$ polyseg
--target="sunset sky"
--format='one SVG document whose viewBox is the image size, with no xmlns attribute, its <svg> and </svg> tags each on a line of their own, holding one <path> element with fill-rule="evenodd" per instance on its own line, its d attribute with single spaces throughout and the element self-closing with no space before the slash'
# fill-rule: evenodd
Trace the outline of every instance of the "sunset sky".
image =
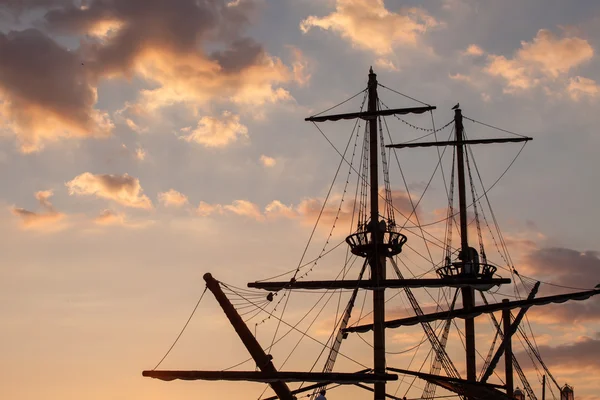
<svg viewBox="0 0 600 400">
<path fill-rule="evenodd" d="M 351 138 L 353 121 L 318 124 L 326 138 L 304 118 L 329 108 L 365 89 L 370 65 L 382 85 L 433 105 L 436 128 L 451 122 L 457 101 L 467 117 L 534 138 L 521 152 L 519 143 L 473 148 L 486 189 L 511 167 L 488 194 L 516 269 L 525 276 L 566 287 L 542 284 L 541 295 L 591 288 L 600 283 L 600 189 L 598 185 L 600 101 L 600 2 L 591 0 L 435 0 L 0 0 L 0 230 L 3 259 L 0 268 L 0 398 L 13 400 L 113 400 L 258 399 L 265 386 L 257 383 L 165 382 L 141 377 L 142 370 L 153 368 L 173 343 L 204 290 L 203 274 L 210 271 L 219 280 L 238 287 L 292 270 L 340 244 L 349 231 L 357 175 L 343 163 L 334 182 L 342 151 Z M 530 310 L 526 327 L 533 327 L 541 354 L 559 384 L 573 384 L 577 400 L 600 400 L 600 298 Z M 249 356 L 212 296 L 207 293 L 182 337 L 159 369 L 222 370 L 246 360 Z M 271 349 L 275 366 L 287 370 L 310 370 L 333 327 L 337 311 L 350 297 L 346 293 L 295 293 L 278 304 L 277 316 L 286 303 L 285 320 L 308 334 L 287 362 L 288 354 L 302 336 L 294 330 Z M 419 199 L 436 166 L 438 156 L 434 148 L 397 151 L 412 200 Z M 407 352 L 423 339 L 419 326 L 388 331 L 388 365 L 408 369 L 413 352 Z M 369 333 L 344 340 L 336 371 L 357 371 L 372 363 Z M 425 225 L 446 217 L 444 181 L 438 170 L 416 212 Z M 411 247 L 399 257 L 405 278 L 431 270 L 419 228 L 404 232 Z M 347 249 L 343 245 L 301 271 L 309 279 L 335 279 L 343 267 Z M 393 154 L 389 171 L 397 210 L 410 214 L 410 200 Z M 263 313 L 248 323 L 264 347 L 270 346 L 278 322 Z M 426 134 L 393 117 L 387 117 L 393 142 L 405 142 Z M 488 316 L 477 319 L 478 350 L 485 358 L 493 336 Z M 456 327 L 451 328 L 448 352 L 464 376 L 464 354 Z M 513 346 L 539 397 L 541 381 L 519 341 Z M 468 138 L 487 138 L 511 135 L 465 120 Z M 425 382 L 390 383 L 388 392 L 418 398 Z M 340 388 L 328 392 L 328 400 L 372 398 L 359 388 Z M 380 99 L 391 108 L 420 104 L 380 87 Z M 388 318 L 411 314 L 404 294 L 388 301 Z M 489 260 L 506 267 L 488 230 L 483 235 Z M 433 310 L 438 291 L 415 291 L 427 312 Z M 415 127 L 433 128 L 430 114 L 401 117 Z M 304 258 L 304 249 L 330 186 L 331 194 Z M 357 111 L 362 101 L 362 94 L 332 112 Z M 425 230 L 443 240 L 444 224 L 432 224 Z M 495 295 L 495 301 L 517 295 L 508 285 Z M 423 349 L 410 367 L 418 370 L 427 352 Z M 360 259 L 349 270 L 347 279 L 357 279 Z M 430 249 L 435 263 L 443 256 L 435 246 Z M 443 157 L 445 174 L 450 174 L 449 153 Z M 477 248 L 477 234 L 469 227 L 472 244 Z M 445 141 L 451 131 L 447 127 L 438 137 Z M 253 362 L 235 368 L 254 371 Z M 290 328 L 281 324 L 278 338 Z M 283 294 L 266 307 L 272 310 Z M 323 357 L 314 370 L 322 370 Z"/>
</svg>

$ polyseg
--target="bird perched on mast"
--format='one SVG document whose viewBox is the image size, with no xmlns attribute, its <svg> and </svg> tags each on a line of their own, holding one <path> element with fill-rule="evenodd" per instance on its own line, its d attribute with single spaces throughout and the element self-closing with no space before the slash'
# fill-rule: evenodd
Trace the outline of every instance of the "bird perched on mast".
<svg viewBox="0 0 600 400">
<path fill-rule="evenodd" d="M 452 106 L 452 110 L 455 110 L 459 108 L 460 106 L 458 102 L 453 108 Z"/>
</svg>

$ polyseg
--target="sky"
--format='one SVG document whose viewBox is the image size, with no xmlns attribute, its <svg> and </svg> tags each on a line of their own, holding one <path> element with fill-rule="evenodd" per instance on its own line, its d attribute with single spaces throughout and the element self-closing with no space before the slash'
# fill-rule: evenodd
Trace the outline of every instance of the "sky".
<svg viewBox="0 0 600 400">
<path fill-rule="evenodd" d="M 204 290 L 203 274 L 209 272 L 233 289 L 298 268 L 305 279 L 357 278 L 361 260 L 346 263 L 345 237 L 351 230 L 356 173 L 341 160 L 338 151 L 357 161 L 362 143 L 349 121 L 318 124 L 321 131 L 303 119 L 334 106 L 365 89 L 371 65 L 378 77 L 380 99 L 388 107 L 414 107 L 420 104 L 394 91 L 438 107 L 433 114 L 387 118 L 393 143 L 412 140 L 431 132 L 411 128 L 441 128 L 453 119 L 452 106 L 459 101 L 465 117 L 534 138 L 523 149 L 517 144 L 476 147 L 474 157 L 494 213 L 510 251 L 509 262 L 496 250 L 492 216 L 488 211 L 482 237 L 490 261 L 504 267 L 510 262 L 521 275 L 543 281 L 540 295 L 592 288 L 600 282 L 598 155 L 598 109 L 600 98 L 600 3 L 590 0 L 558 1 L 396 0 L 0 0 L 0 230 L 3 261 L 0 267 L 1 399 L 125 399 L 258 398 L 266 387 L 258 383 L 164 382 L 141 377 L 141 371 L 156 366 L 178 335 Z M 574 385 L 576 399 L 599 400 L 600 304 L 592 300 L 531 309 L 527 314 L 539 351 L 558 383 Z M 447 202 L 436 150 L 420 149 L 387 153 L 398 222 L 427 188 L 405 232 L 409 245 L 398 259 L 405 278 L 423 274 L 443 257 L 439 248 L 420 239 L 424 234 L 442 238 Z M 278 317 L 285 305 L 285 321 L 296 327 L 270 350 L 277 368 L 291 370 L 321 369 L 325 359 L 317 357 L 350 293 L 279 294 L 264 308 Z M 247 360 L 248 355 L 211 294 L 207 292 L 182 336 L 158 369 L 221 370 Z M 417 369 L 427 361 L 425 349 L 412 360 L 412 349 L 422 341 L 422 329 L 413 327 L 387 331 L 388 366 Z M 370 335 L 345 339 L 335 371 L 356 371 L 371 363 Z M 291 329 L 263 312 L 247 323 L 264 348 Z M 494 335 L 488 317 L 480 317 L 476 324 L 479 351 L 484 359 Z M 404 295 L 388 291 L 387 318 L 413 314 Z M 448 353 L 464 375 L 464 353 L 456 326 L 450 330 Z M 419 397 L 425 382 L 407 379 L 388 385 L 391 393 Z M 511 135 L 465 119 L 465 129 L 469 139 Z M 518 341 L 514 349 L 539 396 L 539 375 Z M 434 311 L 439 292 L 414 290 L 425 311 Z M 524 286 L 492 289 L 494 300 L 527 295 Z M 328 399 L 372 396 L 355 387 L 330 390 Z M 363 99 L 360 95 L 330 112 L 357 111 Z M 450 152 L 442 157 L 443 172 L 450 174 Z M 227 292 L 238 306 L 244 302 L 239 292 Z M 471 244 L 478 241 L 476 230 L 469 228 Z M 452 133 L 449 126 L 438 133 L 443 139 Z M 235 368 L 253 371 L 252 361 Z M 518 280 L 507 269 L 498 274 Z M 371 306 L 360 295 L 356 305 Z M 325 211 L 312 235 L 321 207 Z M 315 264 L 310 261 L 331 250 Z"/>
</svg>

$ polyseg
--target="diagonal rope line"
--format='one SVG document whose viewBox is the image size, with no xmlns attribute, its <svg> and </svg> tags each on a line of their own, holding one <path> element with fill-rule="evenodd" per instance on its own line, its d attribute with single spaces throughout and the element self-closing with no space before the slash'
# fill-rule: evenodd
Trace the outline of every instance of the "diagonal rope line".
<svg viewBox="0 0 600 400">
<path fill-rule="evenodd" d="M 166 358 L 170 353 L 184 332 L 191 320 L 195 313 L 205 294 L 207 290 L 206 286 L 204 290 L 202 293 L 191 314 L 182 329 L 177 337 L 166 353 L 157 364 L 152 370 L 156 370 Z"/>
</svg>

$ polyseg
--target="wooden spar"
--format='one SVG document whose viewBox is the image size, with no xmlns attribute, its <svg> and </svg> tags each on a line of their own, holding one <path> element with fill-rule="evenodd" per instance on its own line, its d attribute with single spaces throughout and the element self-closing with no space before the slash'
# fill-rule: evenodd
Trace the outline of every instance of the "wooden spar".
<svg viewBox="0 0 600 400">
<path fill-rule="evenodd" d="M 459 378 L 455 378 L 444 376 L 430 374 L 421 372 L 402 369 L 391 367 L 387 367 L 387 370 L 401 374 L 415 376 L 424 379 L 433 379 L 441 381 L 454 382 L 463 382 L 468 383 L 474 386 L 484 387 L 498 389 L 504 389 L 504 385 L 493 384 L 489 383 L 473 382 Z"/>
<path fill-rule="evenodd" d="M 493 372 L 501 356 L 506 352 L 505 357 L 505 365 L 507 388 L 509 385 L 509 378 L 512 385 L 513 378 L 512 367 L 513 369 L 512 352 L 511 338 L 516 332 L 520 323 L 529 307 L 522 307 L 513 323 L 510 322 L 510 309 L 503 309 L 503 332 L 504 330 L 503 340 L 500 345 L 489 364 L 481 379 L 481 382 L 486 382 Z M 536 283 L 529 294 L 527 300 L 532 300 L 537 293 L 541 282 L 536 282 Z M 507 304 L 510 300 L 504 299 L 502 304 Z"/>
<path fill-rule="evenodd" d="M 276 384 L 288 386 L 283 382 L 318 382 L 321 384 L 324 382 L 344 384 L 353 384 L 362 382 L 367 383 L 375 383 L 383 381 L 394 381 L 398 379 L 398 375 L 392 374 L 345 373 L 297 372 L 285 372 L 245 371 L 163 371 L 152 370 L 143 372 L 143 376 L 169 381 L 177 379 L 183 380 L 234 381 L 250 381 L 268 383 L 272 386 Z M 294 399 L 292 392 L 290 390 L 289 397 L 282 397 L 286 394 L 276 392 L 279 399 Z"/>
<path fill-rule="evenodd" d="M 207 273 L 203 276 L 208 288 L 214 295 L 233 327 L 255 361 L 257 366 L 263 373 L 276 375 L 277 371 L 272 362 L 272 357 L 266 354 L 243 320 L 223 292 L 218 281 L 214 279 L 210 273 Z M 281 400 L 293 400 L 294 398 L 288 386 L 283 381 L 279 380 L 268 383 L 279 397 Z"/>
<path fill-rule="evenodd" d="M 570 300 L 585 300 L 593 296 L 600 294 L 600 288 L 592 290 L 552 296 L 541 297 L 530 300 L 519 300 L 473 307 L 471 310 L 462 309 L 432 313 L 418 316 L 386 321 L 386 328 L 396 328 L 402 326 L 411 326 L 426 321 L 430 321 L 444 320 L 456 318 L 464 318 L 470 315 L 477 316 L 486 313 L 491 313 L 508 308 L 509 309 L 554 303 L 561 303 Z M 348 333 L 355 332 L 365 333 L 372 329 L 372 324 L 366 324 L 350 327 L 343 331 Z"/>
<path fill-rule="evenodd" d="M 395 279 L 381 280 L 378 285 L 371 280 L 332 280 L 318 281 L 252 282 L 247 284 L 248 287 L 253 288 L 264 289 L 270 291 L 278 291 L 284 289 L 328 289 L 332 290 L 339 289 L 347 289 L 352 290 L 356 288 L 365 289 L 373 289 L 378 287 L 393 288 L 403 288 L 407 287 L 414 288 L 460 287 L 492 284 L 497 285 L 511 283 L 511 280 L 507 278 L 488 278 L 456 277 L 454 278 L 435 278 L 413 279 Z"/>
<path fill-rule="evenodd" d="M 360 388 L 364 389 L 368 391 L 374 392 L 374 389 L 362 384 L 356 383 L 354 385 Z M 386 398 L 389 398 L 395 400 L 403 400 L 407 399 L 405 397 L 402 399 L 400 398 L 386 393 Z"/>
<path fill-rule="evenodd" d="M 321 382 L 311 385 L 292 390 L 292 394 L 296 395 L 297 394 L 306 392 L 326 386 L 330 385 L 331 384 L 335 382 Z M 365 373 L 371 371 L 371 369 L 365 369 L 360 371 L 356 372 L 356 374 L 360 374 Z M 262 400 L 277 400 L 277 396 L 270 396 L 272 397 L 263 398 Z M 357 385 L 357 383 L 352 383 L 353 385 Z"/>
<path fill-rule="evenodd" d="M 524 137 L 522 138 L 506 138 L 484 139 L 462 140 L 461 142 L 455 141 L 447 141 L 425 142 L 409 143 L 405 143 L 386 145 L 386 147 L 391 148 L 407 148 L 426 147 L 445 146 L 478 144 L 506 143 L 511 142 L 521 142 L 528 141 L 533 139 L 529 137 Z"/>
<path fill-rule="evenodd" d="M 337 121 L 343 119 L 351 119 L 360 118 L 366 120 L 372 120 L 379 116 L 398 115 L 402 115 L 411 113 L 415 114 L 419 114 L 436 109 L 436 106 L 427 106 L 423 107 L 419 107 L 383 110 L 369 110 L 366 112 L 359 112 L 342 114 L 319 116 L 314 116 L 305 118 L 305 121 L 314 122 Z"/>
</svg>

